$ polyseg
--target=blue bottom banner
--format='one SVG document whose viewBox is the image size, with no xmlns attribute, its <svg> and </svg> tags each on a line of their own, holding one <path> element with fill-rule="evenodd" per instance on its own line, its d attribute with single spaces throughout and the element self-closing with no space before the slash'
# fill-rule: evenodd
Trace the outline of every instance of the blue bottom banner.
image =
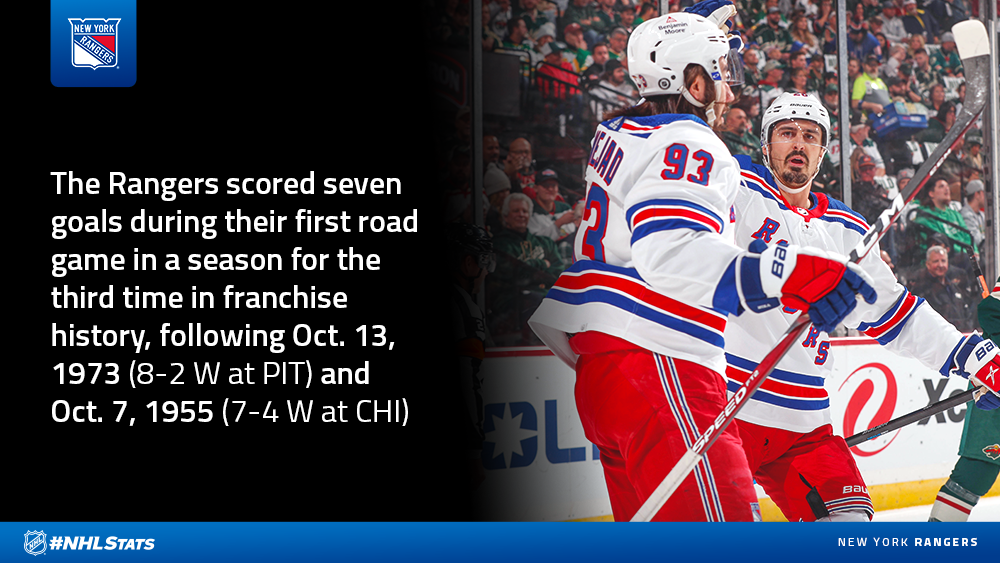
<svg viewBox="0 0 1000 563">
<path fill-rule="evenodd" d="M 886 562 L 886 558 L 898 558 L 909 563 L 939 563 L 943 560 L 997 560 L 1000 527 L 995 523 L 938 524 L 918 523 L 822 524 L 785 523 L 677 524 L 571 523 L 419 523 L 279 522 L 0 522 L 0 561 L 138 561 L 153 562 L 244 561 L 406 561 L 520 563 L 531 561 L 572 562 L 715 560 L 770 563 L 782 559 L 838 563 Z"/>
</svg>

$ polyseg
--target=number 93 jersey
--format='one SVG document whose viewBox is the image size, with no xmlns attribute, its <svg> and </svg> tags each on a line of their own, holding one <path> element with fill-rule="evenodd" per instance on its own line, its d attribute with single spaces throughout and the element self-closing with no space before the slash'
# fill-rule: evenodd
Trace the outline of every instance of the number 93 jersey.
<svg viewBox="0 0 1000 563">
<path fill-rule="evenodd" d="M 586 173 L 587 188 L 586 211 L 575 240 L 575 263 L 560 276 L 528 323 L 535 332 L 565 362 L 575 367 L 577 355 L 570 349 L 566 335 L 594 330 L 622 339 L 660 354 L 696 362 L 722 374 L 725 368 L 723 335 L 729 313 L 735 313 L 739 303 L 735 283 L 735 258 L 741 253 L 732 240 L 733 203 L 739 188 L 739 167 L 725 146 L 703 121 L 692 115 L 662 114 L 644 117 L 620 117 L 601 123 L 595 135 Z"/>
</svg>

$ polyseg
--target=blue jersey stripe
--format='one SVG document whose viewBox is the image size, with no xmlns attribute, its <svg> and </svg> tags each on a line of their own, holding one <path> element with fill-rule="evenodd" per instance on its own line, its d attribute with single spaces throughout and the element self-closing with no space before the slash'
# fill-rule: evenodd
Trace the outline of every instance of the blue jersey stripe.
<svg viewBox="0 0 1000 563">
<path fill-rule="evenodd" d="M 716 221 L 720 226 L 725 224 L 717 214 L 703 206 L 689 201 L 676 199 L 655 199 L 645 201 L 632 206 L 626 213 L 626 220 L 631 226 L 633 215 L 644 208 L 651 206 L 667 205 L 684 207 L 692 209 L 707 215 Z"/>
<path fill-rule="evenodd" d="M 825 409 L 829 407 L 830 403 L 829 398 L 821 399 L 795 399 L 778 396 L 761 389 L 757 389 L 749 399 L 773 405 L 796 410 L 809 411 L 816 411 Z M 740 389 L 741 384 L 730 379 L 727 383 L 727 390 L 734 393 Z"/>
<path fill-rule="evenodd" d="M 632 234 L 631 241 L 633 245 L 638 241 L 651 234 L 662 231 L 681 229 L 688 229 L 696 231 L 716 232 L 704 224 L 690 219 L 675 218 L 671 219 L 665 219 L 646 222 L 635 229 Z"/>
<path fill-rule="evenodd" d="M 555 288 L 551 288 L 546 297 L 565 303 L 573 305 L 580 305 L 590 303 L 602 303 L 609 304 L 668 328 L 688 335 L 720 348 L 724 348 L 724 339 L 722 335 L 689 321 L 659 312 L 632 299 L 608 290 L 593 288 L 580 293 L 571 293 Z"/>
<path fill-rule="evenodd" d="M 769 377 L 777 380 L 795 384 L 812 386 L 813 387 L 824 387 L 824 378 L 791 372 L 783 370 L 774 369 Z M 757 368 L 758 363 L 727 353 L 726 358 L 728 364 L 745 371 L 750 372 Z"/>
</svg>

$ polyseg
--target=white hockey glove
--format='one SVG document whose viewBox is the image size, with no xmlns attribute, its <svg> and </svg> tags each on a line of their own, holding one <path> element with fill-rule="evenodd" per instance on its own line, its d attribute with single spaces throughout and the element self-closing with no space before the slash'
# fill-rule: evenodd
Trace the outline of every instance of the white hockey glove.
<svg viewBox="0 0 1000 563">
<path fill-rule="evenodd" d="M 1000 407 L 1000 362 L 997 345 L 990 340 L 984 339 L 976 332 L 964 338 L 956 348 L 956 353 L 951 359 L 949 373 L 969 379 L 974 385 L 988 389 L 976 397 L 976 406 L 983 410 L 992 410 Z"/>
<path fill-rule="evenodd" d="M 842 255 L 811 248 L 788 245 L 767 246 L 763 241 L 753 240 L 746 255 L 741 257 L 737 269 L 737 286 L 741 303 L 745 308 L 758 313 L 782 305 L 799 310 L 808 311 L 810 318 L 817 329 L 826 332 L 833 331 L 857 305 L 856 295 L 860 295 L 869 303 L 874 303 L 877 298 L 873 280 L 865 271 Z"/>
</svg>

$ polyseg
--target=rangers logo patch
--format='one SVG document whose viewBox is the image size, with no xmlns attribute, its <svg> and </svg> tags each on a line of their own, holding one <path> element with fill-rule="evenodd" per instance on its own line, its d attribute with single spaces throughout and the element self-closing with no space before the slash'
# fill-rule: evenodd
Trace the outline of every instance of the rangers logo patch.
<svg viewBox="0 0 1000 563">
<path fill-rule="evenodd" d="M 89 67 L 95 69 L 105 67 L 115 67 L 118 63 L 118 29 L 121 18 L 88 18 L 84 19 L 74 18 L 68 18 L 71 29 L 71 62 L 74 67 Z"/>
</svg>

